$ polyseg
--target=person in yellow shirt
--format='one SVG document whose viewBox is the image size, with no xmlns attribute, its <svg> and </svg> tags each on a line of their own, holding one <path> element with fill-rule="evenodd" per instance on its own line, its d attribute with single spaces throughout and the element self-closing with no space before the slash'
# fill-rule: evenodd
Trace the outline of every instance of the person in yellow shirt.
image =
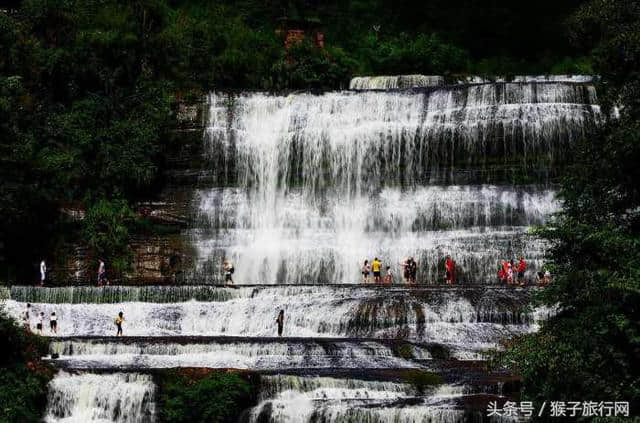
<svg viewBox="0 0 640 423">
<path fill-rule="evenodd" d="M 372 263 L 372 269 L 375 283 L 380 283 L 381 281 L 381 270 L 382 264 L 380 260 L 376 257 Z"/>
<path fill-rule="evenodd" d="M 121 310 L 115 320 L 115 323 L 117 327 L 117 335 L 115 336 L 122 336 L 122 323 L 124 322 L 124 318 L 123 313 Z"/>
</svg>

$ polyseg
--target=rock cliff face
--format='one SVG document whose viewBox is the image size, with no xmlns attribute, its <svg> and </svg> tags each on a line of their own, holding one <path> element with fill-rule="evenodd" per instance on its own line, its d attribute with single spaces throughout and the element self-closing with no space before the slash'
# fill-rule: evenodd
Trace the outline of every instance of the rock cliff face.
<svg viewBox="0 0 640 423">
<path fill-rule="evenodd" d="M 159 233 L 139 234 L 133 237 L 130 247 L 133 260 L 131 271 L 115 282 L 133 284 L 163 284 L 175 282 L 184 273 L 184 269 L 192 266 L 194 253 L 183 231 L 190 226 L 192 221 L 191 208 L 194 191 L 202 180 L 206 180 L 202 167 L 202 136 L 207 105 L 203 103 L 181 104 L 178 109 L 176 128 L 171 131 L 167 140 L 171 153 L 163 173 L 164 188 L 157 197 L 141 201 L 134 207 L 139 215 L 162 229 Z M 90 252 L 86 245 L 80 243 L 64 247 L 65 254 L 56 265 L 52 267 L 52 276 L 60 285 L 67 282 L 77 284 L 94 283 L 96 278 L 95 257 L 91 257 Z M 68 219 L 78 221 L 83 219 L 85 212 L 81 205 L 64 205 L 60 210 Z"/>
</svg>

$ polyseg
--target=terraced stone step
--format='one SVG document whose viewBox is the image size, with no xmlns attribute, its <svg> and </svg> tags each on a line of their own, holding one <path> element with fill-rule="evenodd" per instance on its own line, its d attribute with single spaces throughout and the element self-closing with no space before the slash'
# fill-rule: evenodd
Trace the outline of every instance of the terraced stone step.
<svg viewBox="0 0 640 423">
<path fill-rule="evenodd" d="M 471 284 L 441 285 L 419 284 L 410 285 L 400 284 L 387 285 L 365 284 L 289 284 L 283 285 L 261 284 L 238 284 L 228 287 L 217 285 L 113 285 L 100 287 L 81 285 L 74 285 L 55 287 L 44 287 L 24 285 L 16 285 L 8 287 L 0 287 L 0 298 L 22 302 L 43 303 L 110 303 L 130 301 L 166 303 L 194 300 L 201 301 L 224 301 L 235 298 L 255 296 L 268 290 L 285 295 L 294 292 L 313 292 L 314 289 L 323 293 L 333 292 L 344 295 L 350 292 L 368 295 L 382 294 L 387 295 L 404 294 L 418 297 L 438 292 L 459 292 L 464 296 L 480 295 L 493 292 L 510 292 L 511 296 L 528 298 L 531 292 L 535 292 L 538 288 L 534 286 L 518 287 L 490 284 Z"/>
<path fill-rule="evenodd" d="M 179 367 L 233 368 L 301 374 L 316 369 L 324 369 L 325 374 L 337 374 L 348 368 L 356 373 L 363 368 L 390 369 L 397 368 L 421 368 L 456 375 L 456 380 L 473 380 L 476 374 L 484 372 L 482 363 L 476 360 L 483 357 L 482 352 L 469 345 L 407 342 L 400 340 L 361 338 L 332 338 L 320 339 L 296 338 L 201 337 L 71 337 L 67 338 L 51 338 L 50 353 L 51 360 L 59 366 L 68 369 L 128 369 L 132 370 Z"/>
<path fill-rule="evenodd" d="M 100 368 L 135 369 L 180 367 L 238 368 L 242 369 L 267 370 L 316 368 L 344 369 L 375 368 L 424 368 L 430 366 L 429 359 L 443 359 L 480 357 L 479 351 L 473 351 L 464 345 L 408 342 L 400 340 L 364 338 L 312 338 L 196 337 L 67 337 L 69 338 L 50 338 L 50 351 L 52 359 L 62 367 L 88 369 Z"/>
</svg>

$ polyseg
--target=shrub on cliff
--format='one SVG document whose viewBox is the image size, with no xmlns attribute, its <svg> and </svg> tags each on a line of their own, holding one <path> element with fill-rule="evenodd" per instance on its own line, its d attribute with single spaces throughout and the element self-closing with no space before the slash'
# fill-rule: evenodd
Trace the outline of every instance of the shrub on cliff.
<svg viewBox="0 0 640 423">
<path fill-rule="evenodd" d="M 253 405 L 256 401 L 258 376 L 253 374 L 240 375 L 236 373 L 220 372 L 208 372 L 202 369 L 191 371 L 187 369 L 164 372 L 159 377 L 159 414 L 161 421 L 168 423 L 193 423 L 197 422 L 218 423 L 233 422 L 237 421 L 242 412 Z"/>
<path fill-rule="evenodd" d="M 40 422 L 45 410 L 47 398 L 47 385 L 53 376 L 54 370 L 49 366 L 40 361 L 40 357 L 48 352 L 47 342 L 42 338 L 27 332 L 0 309 L 0 337 L 3 341 L 3 346 L 0 350 L 0 361 L 1 365 L 0 374 L 0 423 L 29 422 Z"/>
<path fill-rule="evenodd" d="M 109 261 L 111 274 L 117 277 L 129 269 L 131 253 L 128 246 L 130 227 L 136 222 L 136 216 L 125 200 L 109 200 L 102 198 L 91 204 L 87 210 L 83 224 L 83 237 L 98 257 L 107 257 Z"/>
<path fill-rule="evenodd" d="M 282 52 L 280 59 L 271 68 L 271 79 L 275 88 L 282 89 L 333 89 L 348 86 L 349 79 L 353 73 L 356 65 L 353 59 L 346 55 L 344 51 L 338 48 L 330 48 L 320 49 L 307 40 L 293 44 L 287 51 Z"/>
</svg>

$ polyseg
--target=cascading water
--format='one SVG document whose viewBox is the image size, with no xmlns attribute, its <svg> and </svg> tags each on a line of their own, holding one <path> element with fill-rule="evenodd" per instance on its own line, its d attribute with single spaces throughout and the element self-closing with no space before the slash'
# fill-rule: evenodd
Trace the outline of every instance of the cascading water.
<svg viewBox="0 0 640 423">
<path fill-rule="evenodd" d="M 537 320 L 544 317 L 545 310 L 531 312 L 526 306 L 530 291 L 480 287 L 465 289 L 446 289 L 429 288 L 417 289 L 339 286 L 271 287 L 261 286 L 233 289 L 191 286 L 126 288 L 120 287 L 90 288 L 67 287 L 44 290 L 36 288 L 13 288 L 12 293 L 18 301 L 12 299 L 6 302 L 7 311 L 17 319 L 25 309 L 26 302 L 32 302 L 32 314 L 44 312 L 47 317 L 54 310 L 58 317 L 58 336 L 109 336 L 115 333 L 114 317 L 122 310 L 125 315 L 124 331 L 127 336 L 272 336 L 276 335 L 275 314 L 282 308 L 286 314 L 285 335 L 317 337 L 378 337 L 455 344 L 464 349 L 483 349 L 510 335 L 535 330 Z M 150 302 L 139 302 L 144 293 Z M 69 303 L 53 303 L 65 298 Z M 93 303 L 75 303 L 77 299 Z M 202 301 L 189 301 L 190 296 Z"/>
<path fill-rule="evenodd" d="M 96 374 L 88 373 L 76 375 L 60 371 L 49 384 L 48 403 L 44 421 L 48 423 L 75 423 L 98 422 L 105 423 L 109 422 L 120 423 L 146 423 L 155 421 L 155 386 L 150 375 L 132 373 Z"/>
<path fill-rule="evenodd" d="M 226 338 L 212 339 L 185 339 L 183 344 L 176 343 L 181 338 L 156 340 L 147 338 L 124 343 L 112 338 L 52 341 L 50 352 L 60 355 L 56 362 L 75 368 L 129 368 L 138 369 L 147 368 L 192 367 L 230 368 L 261 370 L 273 370 L 297 368 L 336 368 L 347 369 L 420 367 L 413 359 L 398 357 L 392 344 L 368 340 L 349 341 L 345 340 L 274 339 L 270 338 L 261 340 L 251 339 L 238 340 Z M 420 360 L 431 358 L 427 346 L 410 345 L 413 358 Z"/>
<path fill-rule="evenodd" d="M 541 265 L 546 245 L 527 235 L 529 227 L 545 223 L 562 205 L 556 197 L 555 179 L 574 141 L 587 134 L 602 121 L 591 76 L 517 77 L 511 83 L 469 79 L 452 86 L 443 86 L 444 78 L 412 75 L 397 77 L 358 78 L 351 82 L 352 91 L 280 96 L 261 93 L 211 94 L 204 140 L 207 168 L 193 192 L 194 222 L 187 234 L 198 255 L 182 286 L 15 288 L 0 290 L 7 312 L 18 320 L 30 301 L 32 314 L 57 312 L 59 333 L 43 332 L 51 337 L 50 360 L 68 371 L 118 371 L 190 366 L 253 369 L 262 372 L 260 403 L 244 416 L 250 422 L 452 422 L 489 421 L 483 408 L 488 398 L 505 400 L 501 375 L 487 374 L 476 361 L 506 338 L 536 330 L 540 321 L 556 310 L 526 306 L 534 290 L 496 286 L 497 260 L 524 256 L 528 264 L 527 278 L 530 282 Z M 150 375 L 135 373 L 61 373 L 51 382 L 45 422 L 149 422 L 155 420 L 155 387 Z M 394 285 L 379 287 L 359 285 L 361 261 L 378 256 L 394 273 Z M 410 255 L 418 260 L 418 286 L 402 287 L 400 262 Z M 457 261 L 459 286 L 442 286 L 444 255 L 451 255 Z M 234 261 L 237 289 L 219 288 L 225 258 Z M 411 377 L 433 371 L 444 379 L 438 386 L 417 386 Z M 124 311 L 124 338 L 115 338 L 114 316 Z M 275 319 L 278 310 L 285 310 L 284 337 L 278 338 Z"/>
<path fill-rule="evenodd" d="M 374 90 L 405 89 L 409 88 L 438 86 L 444 84 L 444 77 L 433 75 L 428 76 L 424 75 L 402 75 L 400 76 L 390 76 L 356 77 L 351 79 L 349 87 L 352 90 Z"/>
<path fill-rule="evenodd" d="M 441 76 L 411 75 L 401 75 L 399 76 L 368 76 L 356 77 L 351 80 L 349 89 L 354 90 L 387 90 L 432 87 L 439 86 L 445 84 L 445 78 Z M 488 79 L 484 77 L 474 76 L 464 77 L 458 78 L 455 82 L 459 84 L 483 84 L 495 82 L 526 82 L 524 83 L 537 82 L 590 83 L 597 79 L 590 75 L 540 75 L 536 76 L 526 75 L 519 75 L 511 78 L 497 77 L 492 79 Z"/>
<path fill-rule="evenodd" d="M 339 92 L 320 95 L 294 94 L 284 97 L 261 94 L 211 95 L 205 142 L 218 187 L 198 191 L 199 222 L 191 236 L 200 256 L 194 273 L 186 278 L 196 281 L 219 281 L 223 259 L 232 258 L 237 270 L 234 278 L 242 283 L 357 283 L 362 260 L 377 256 L 399 276 L 401 260 L 411 256 L 419 262 L 418 280 L 430 283 L 441 281 L 443 256 L 449 254 L 457 261 L 461 283 L 493 283 L 498 259 L 523 255 L 529 260 L 531 272 L 539 266 L 544 246 L 524 235 L 527 226 L 542 223 L 560 207 L 548 185 L 488 185 L 428 185 L 462 169 L 483 170 L 512 168 L 516 178 L 527 179 L 527 169 L 550 169 L 567 154 L 573 142 L 600 121 L 593 85 L 569 83 L 504 83 L 441 88 L 427 91 L 375 92 Z"/>
<path fill-rule="evenodd" d="M 335 423 L 360 422 L 401 423 L 431 422 L 436 423 L 449 423 L 475 421 L 515 421 L 515 419 L 496 420 L 484 419 L 481 411 L 474 412 L 460 407 L 460 403 L 470 391 L 469 387 L 445 385 L 427 388 L 420 392 L 412 384 L 393 382 L 376 382 L 350 379 L 320 378 L 311 378 L 278 375 L 263 378 L 260 404 L 250 411 L 250 422 L 255 423 L 270 421 L 279 422 L 310 422 L 323 421 Z"/>
</svg>

